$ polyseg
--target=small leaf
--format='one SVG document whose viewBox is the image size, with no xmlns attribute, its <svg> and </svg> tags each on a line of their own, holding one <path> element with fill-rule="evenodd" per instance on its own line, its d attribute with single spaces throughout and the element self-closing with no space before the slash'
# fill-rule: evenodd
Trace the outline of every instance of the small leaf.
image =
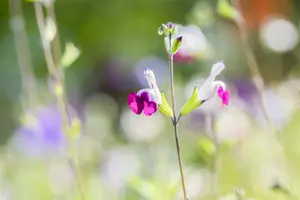
<svg viewBox="0 0 300 200">
<path fill-rule="evenodd" d="M 51 18 L 47 18 L 45 24 L 45 28 L 43 36 L 44 40 L 48 42 L 52 42 L 52 41 L 56 35 L 57 33 L 57 28 L 55 23 L 53 19 Z"/>
<path fill-rule="evenodd" d="M 173 41 L 172 48 L 172 54 L 175 54 L 179 49 L 182 42 L 183 37 L 181 36 L 177 38 Z"/>
<path fill-rule="evenodd" d="M 68 133 L 68 138 L 72 141 L 76 139 L 77 139 L 81 132 L 81 122 L 78 118 L 74 118 L 71 123 L 69 132 Z"/>
<path fill-rule="evenodd" d="M 164 34 L 164 30 L 162 26 L 158 28 L 158 35 L 160 35 L 160 36 Z"/>
<path fill-rule="evenodd" d="M 240 13 L 231 5 L 229 4 L 228 0 L 219 0 L 218 2 L 217 11 L 220 15 L 224 17 L 229 19 L 236 20 L 240 17 Z"/>
<path fill-rule="evenodd" d="M 67 43 L 65 49 L 64 53 L 61 59 L 61 66 L 64 67 L 69 67 L 79 56 L 81 52 L 80 51 L 73 43 Z"/>
<path fill-rule="evenodd" d="M 199 107 L 204 101 L 203 100 L 199 100 L 198 97 L 198 91 L 196 87 L 195 87 L 192 95 L 189 100 L 185 103 L 181 109 L 180 115 L 183 116 L 191 112 L 195 109 Z"/>
<path fill-rule="evenodd" d="M 173 116 L 173 112 L 167 101 L 165 96 L 163 92 L 161 93 L 162 99 L 162 103 L 158 105 L 158 108 L 161 113 L 168 117 L 172 117 Z"/>
<path fill-rule="evenodd" d="M 169 34 L 169 28 L 164 24 L 163 23 L 161 27 L 165 35 L 168 36 Z"/>
</svg>

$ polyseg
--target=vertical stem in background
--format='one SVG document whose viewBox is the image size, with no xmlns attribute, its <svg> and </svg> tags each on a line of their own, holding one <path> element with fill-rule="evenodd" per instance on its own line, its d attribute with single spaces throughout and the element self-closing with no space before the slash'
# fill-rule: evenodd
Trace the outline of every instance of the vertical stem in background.
<svg viewBox="0 0 300 200">
<path fill-rule="evenodd" d="M 62 95 L 55 95 L 57 99 L 58 108 L 62 117 L 62 126 L 63 132 L 67 135 L 71 128 L 71 118 L 70 114 L 68 110 L 68 101 L 66 95 L 65 89 L 64 78 L 59 64 L 60 60 L 60 47 L 59 43 L 58 36 L 56 35 L 53 43 L 54 51 L 57 55 L 55 61 L 52 53 L 51 42 L 47 41 L 43 38 L 44 36 L 45 24 L 45 20 L 42 6 L 40 2 L 34 2 L 34 5 L 37 22 L 42 42 L 42 45 L 46 62 L 50 76 L 55 79 L 56 83 L 58 83 L 62 89 Z M 67 159 L 72 172 L 73 172 L 75 178 L 78 185 L 78 189 L 80 190 L 81 198 L 85 200 L 84 192 L 82 188 L 80 180 L 81 180 L 81 175 L 79 171 L 73 156 Z M 52 3 L 47 11 L 49 17 L 55 20 L 55 16 Z M 73 151 L 74 147 L 73 142 L 68 140 L 67 146 L 68 150 Z"/>
<path fill-rule="evenodd" d="M 22 0 L 9 0 L 10 14 L 10 24 L 11 30 L 13 34 L 15 47 L 17 58 L 18 65 L 20 69 L 20 73 L 22 85 L 23 89 L 22 88 L 22 93 L 25 98 L 25 103 L 23 99 L 23 109 L 29 108 L 37 103 L 39 100 L 37 92 L 36 82 L 35 76 L 33 70 L 30 52 L 28 41 L 28 37 L 25 28 L 25 23 L 22 8 Z"/>
<path fill-rule="evenodd" d="M 218 162 L 220 150 L 218 141 L 217 136 L 214 130 L 214 123 L 213 116 L 209 115 L 206 115 L 205 121 L 206 123 L 206 132 L 208 137 L 210 137 L 214 145 L 215 149 L 215 151 L 212 157 L 211 168 L 211 192 L 216 198 L 218 195 L 218 176 L 217 172 L 218 168 Z"/>
<path fill-rule="evenodd" d="M 264 90 L 264 82 L 260 72 L 259 67 L 254 54 L 249 43 L 248 38 L 248 34 L 247 30 L 246 23 L 242 17 L 236 20 L 240 32 L 242 44 L 245 52 L 249 68 L 250 68 L 252 79 L 255 85 L 258 92 L 260 106 L 263 112 L 264 117 L 266 120 L 271 131 L 271 132 L 275 134 L 274 127 L 270 119 L 270 117 L 266 107 L 265 97 Z M 241 8 L 238 2 L 238 0 L 235 0 L 236 6 L 237 8 Z"/>
<path fill-rule="evenodd" d="M 182 162 L 181 155 L 180 147 L 179 142 L 179 137 L 177 127 L 178 129 L 178 120 L 176 116 L 176 104 L 175 97 L 174 84 L 173 65 L 172 43 L 172 35 L 170 34 L 168 40 L 169 38 L 169 70 L 170 84 L 171 96 L 172 106 L 173 116 L 172 123 L 173 121 L 174 134 L 176 146 L 178 160 L 180 171 L 182 187 L 183 192 L 184 200 L 188 200 L 187 195 L 184 177 Z"/>
</svg>

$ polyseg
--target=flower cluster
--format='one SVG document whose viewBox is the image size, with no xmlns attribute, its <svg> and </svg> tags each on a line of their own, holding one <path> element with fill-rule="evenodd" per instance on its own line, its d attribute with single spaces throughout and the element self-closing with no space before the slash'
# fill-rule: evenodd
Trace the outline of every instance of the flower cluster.
<svg viewBox="0 0 300 200">
<path fill-rule="evenodd" d="M 223 61 L 215 63 L 212 67 L 211 72 L 209 76 L 199 88 L 195 87 L 194 91 L 190 98 L 183 106 L 178 117 L 172 115 L 176 113 L 176 111 L 171 109 L 164 95 L 160 90 L 156 83 L 154 72 L 148 68 L 144 72 L 145 77 L 148 82 L 149 88 L 142 89 L 135 93 L 130 93 L 128 96 L 128 106 L 134 113 L 139 115 L 143 112 L 145 116 L 150 116 L 155 113 L 158 109 L 165 115 L 172 118 L 173 123 L 176 124 L 179 122 L 175 119 L 179 119 L 181 115 L 182 116 L 191 112 L 197 108 L 205 102 L 213 97 L 217 93 L 222 102 L 222 108 L 224 105 L 228 106 L 230 96 L 224 82 L 214 79 L 224 70 L 225 66 Z M 170 22 L 166 24 L 162 24 L 158 30 L 158 34 L 165 36 L 165 42 L 167 51 L 169 55 L 169 61 L 172 62 L 174 55 L 181 50 L 181 47 L 183 43 L 183 36 L 178 34 L 178 27 Z M 173 64 L 169 62 L 170 66 L 170 74 L 172 97 L 172 106 L 175 110 L 174 90 L 173 77 Z"/>
<path fill-rule="evenodd" d="M 172 116 L 172 112 L 163 94 L 160 90 L 156 83 L 154 72 L 148 68 L 144 72 L 144 76 L 148 82 L 149 88 L 145 88 L 138 91 L 137 93 L 133 92 L 128 95 L 128 106 L 134 113 L 139 115 L 143 112 L 145 116 L 150 116 L 156 112 L 159 107 L 162 113 L 168 116 Z M 194 91 L 190 99 L 185 103 L 180 112 L 181 116 L 185 115 L 197 108 L 202 104 L 210 99 L 217 93 L 222 102 L 222 106 L 228 106 L 230 97 L 229 93 L 224 82 L 215 79 L 222 71 L 225 68 L 225 64 L 222 62 L 218 62 L 212 66 L 211 72 L 209 76 L 199 88 L 195 87 Z"/>
</svg>

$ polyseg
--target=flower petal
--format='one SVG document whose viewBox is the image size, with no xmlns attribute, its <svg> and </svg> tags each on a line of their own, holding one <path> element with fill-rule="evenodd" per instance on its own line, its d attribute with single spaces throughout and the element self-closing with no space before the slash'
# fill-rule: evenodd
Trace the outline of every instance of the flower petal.
<svg viewBox="0 0 300 200">
<path fill-rule="evenodd" d="M 224 105 L 228 106 L 229 104 L 229 100 L 230 96 L 228 90 L 225 89 L 224 91 L 223 88 L 220 86 L 219 85 L 218 91 L 218 95 L 220 98 L 221 100 L 222 98 L 222 106 Z"/>
<path fill-rule="evenodd" d="M 157 110 L 157 104 L 154 102 L 148 102 L 144 101 L 144 113 L 146 116 L 150 116 L 156 112 Z"/>
<path fill-rule="evenodd" d="M 151 69 L 147 68 L 144 72 L 144 75 L 148 82 L 150 88 L 154 88 L 152 87 L 156 86 L 156 81 L 154 73 Z"/>
<path fill-rule="evenodd" d="M 146 116 L 150 116 L 157 111 L 157 103 L 151 100 L 148 92 L 143 92 L 142 94 L 141 92 L 140 99 L 142 100 L 144 108 L 144 113 Z"/>
<path fill-rule="evenodd" d="M 136 114 L 141 114 L 142 111 L 144 107 L 144 105 L 140 97 L 135 93 L 130 93 L 128 96 L 128 105 L 131 110 Z"/>
<path fill-rule="evenodd" d="M 216 63 L 212 66 L 211 71 L 211 73 L 209 77 L 212 81 L 214 80 L 216 76 L 220 74 L 225 67 L 225 65 L 223 61 L 221 61 Z"/>
</svg>

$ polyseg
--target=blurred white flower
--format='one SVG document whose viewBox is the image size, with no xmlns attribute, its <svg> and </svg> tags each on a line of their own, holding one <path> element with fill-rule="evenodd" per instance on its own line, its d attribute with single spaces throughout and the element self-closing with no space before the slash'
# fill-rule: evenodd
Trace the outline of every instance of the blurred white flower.
<svg viewBox="0 0 300 200">
<path fill-rule="evenodd" d="M 177 24 L 177 33 L 173 36 L 173 40 L 177 38 L 178 37 L 182 36 L 183 38 L 180 48 L 174 56 L 174 60 L 180 62 L 187 62 L 191 61 L 195 59 L 204 59 L 210 57 L 211 53 L 211 48 L 205 36 L 199 27 L 195 25 L 191 25 L 183 26 L 179 24 Z M 167 48 L 168 46 L 168 41 L 166 37 L 165 39 L 165 44 Z"/>
<path fill-rule="evenodd" d="M 74 181 L 72 172 L 70 170 L 69 166 L 68 166 L 65 164 L 60 164 L 56 163 L 58 164 L 52 164 L 49 168 L 48 175 L 49 179 L 49 183 L 52 190 L 54 194 L 59 195 L 63 195 L 67 193 L 72 188 L 73 182 Z"/>
<path fill-rule="evenodd" d="M 121 148 L 116 148 L 108 152 L 105 159 L 104 160 L 104 164 L 101 170 L 101 177 L 103 181 L 110 188 L 118 191 L 120 190 L 126 185 L 128 178 L 139 173 L 141 166 L 141 164 L 138 158 L 136 153 L 128 148 L 124 148 L 120 147 Z"/>
<path fill-rule="evenodd" d="M 262 25 L 260 29 L 260 37 L 263 44 L 264 44 L 270 49 L 276 52 L 284 52 L 292 50 L 297 45 L 298 41 L 298 35 L 296 27 L 289 21 L 288 21 L 284 19 L 275 18 L 271 18 Z"/>
<path fill-rule="evenodd" d="M 121 116 L 121 125 L 125 133 L 128 138 L 134 141 L 148 141 L 153 139 L 157 137 L 162 131 L 164 124 L 163 116 L 161 115 L 156 115 L 151 117 L 147 117 L 142 115 L 132 115 L 131 111 L 127 109 L 125 109 Z"/>
</svg>

